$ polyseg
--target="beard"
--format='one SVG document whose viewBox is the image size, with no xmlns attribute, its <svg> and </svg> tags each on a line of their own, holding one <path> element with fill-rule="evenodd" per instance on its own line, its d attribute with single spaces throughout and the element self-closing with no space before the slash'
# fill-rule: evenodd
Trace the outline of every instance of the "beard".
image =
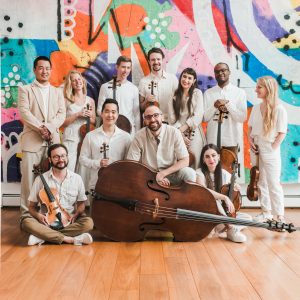
<svg viewBox="0 0 300 300">
<path fill-rule="evenodd" d="M 159 130 L 161 128 L 162 124 L 161 122 L 157 121 L 153 122 L 151 122 L 148 126 L 149 129 L 154 132 Z"/>
<path fill-rule="evenodd" d="M 51 166 L 51 167 L 56 169 L 61 170 L 65 169 L 68 165 L 68 161 L 59 162 L 55 163 L 54 164 L 52 160 L 50 164 Z"/>
</svg>

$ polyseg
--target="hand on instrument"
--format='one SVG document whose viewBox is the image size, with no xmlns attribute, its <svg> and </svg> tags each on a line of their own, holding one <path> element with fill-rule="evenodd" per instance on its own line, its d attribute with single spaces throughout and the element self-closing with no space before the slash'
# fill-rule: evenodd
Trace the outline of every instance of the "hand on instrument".
<svg viewBox="0 0 300 300">
<path fill-rule="evenodd" d="M 109 163 L 109 159 L 107 158 L 108 159 L 104 159 L 100 160 L 100 167 L 102 168 L 103 167 L 107 167 Z"/>
<path fill-rule="evenodd" d="M 38 221 L 42 224 L 47 225 L 45 226 L 49 226 L 49 224 L 47 220 L 46 216 L 40 213 L 37 215 L 37 217 Z"/>
<path fill-rule="evenodd" d="M 225 196 L 223 200 L 224 200 L 229 212 L 229 213 L 233 214 L 235 211 L 234 205 L 233 204 L 231 200 L 226 196 Z"/>
<path fill-rule="evenodd" d="M 219 99 L 214 102 L 214 106 L 218 109 L 221 109 L 219 108 L 223 106 L 224 108 L 225 106 L 226 111 L 227 110 L 226 105 L 229 101 L 230 100 Z"/>
<path fill-rule="evenodd" d="M 249 140 L 251 151 L 256 154 L 258 153 L 258 148 L 256 144 L 254 142 L 253 138 L 250 138 Z"/>
<path fill-rule="evenodd" d="M 70 222 L 71 222 L 72 225 L 76 220 L 78 217 L 80 215 L 75 213 L 71 218 Z"/>
<path fill-rule="evenodd" d="M 157 102 L 157 101 L 154 95 L 148 94 L 150 95 L 145 96 L 147 97 L 145 98 L 147 103 L 149 102 L 152 103 Z"/>
<path fill-rule="evenodd" d="M 183 138 L 185 143 L 187 147 L 188 148 L 189 148 L 191 144 L 191 140 L 183 134 Z"/>
<path fill-rule="evenodd" d="M 157 173 L 156 177 L 156 181 L 160 184 L 164 186 L 170 186 L 170 182 L 165 176 L 163 172 L 164 171 L 161 171 Z"/>
<path fill-rule="evenodd" d="M 47 127 L 43 125 L 39 127 L 39 131 L 41 135 L 42 138 L 47 141 L 51 140 L 51 136 L 52 137 L 50 132 L 47 128 Z"/>
</svg>

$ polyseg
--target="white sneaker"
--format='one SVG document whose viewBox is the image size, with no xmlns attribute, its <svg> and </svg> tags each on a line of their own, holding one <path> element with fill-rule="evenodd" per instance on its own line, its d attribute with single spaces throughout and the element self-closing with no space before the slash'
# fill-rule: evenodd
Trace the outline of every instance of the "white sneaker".
<svg viewBox="0 0 300 300">
<path fill-rule="evenodd" d="M 40 245 L 44 243 L 45 241 L 33 235 L 30 235 L 28 241 L 28 245 L 31 246 L 36 245 Z"/>
<path fill-rule="evenodd" d="M 263 212 L 258 215 L 254 217 L 253 216 L 253 221 L 258 222 L 266 222 L 270 220 L 272 220 L 273 216 L 269 213 L 265 212 Z"/>
<path fill-rule="evenodd" d="M 76 245 L 80 246 L 84 244 L 85 245 L 90 244 L 94 241 L 93 240 L 92 236 L 88 233 L 84 233 L 80 235 L 74 237 L 74 245 Z"/>
<path fill-rule="evenodd" d="M 235 227 L 237 226 L 233 226 L 227 230 L 227 239 L 228 239 L 234 242 L 238 243 L 242 243 L 246 242 L 247 238 L 244 234 L 240 232 L 238 228 Z"/>
</svg>

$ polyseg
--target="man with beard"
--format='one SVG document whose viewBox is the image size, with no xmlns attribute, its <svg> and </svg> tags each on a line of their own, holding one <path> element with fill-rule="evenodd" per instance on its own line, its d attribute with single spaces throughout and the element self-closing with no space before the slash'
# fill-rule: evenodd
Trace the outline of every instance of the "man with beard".
<svg viewBox="0 0 300 300">
<path fill-rule="evenodd" d="M 41 207 L 39 202 L 40 192 L 44 187 L 41 177 L 36 178 L 32 187 L 28 200 L 29 204 L 28 211 L 24 213 L 21 218 L 21 229 L 30 234 L 28 242 L 28 245 L 35 245 L 44 243 L 45 241 L 57 244 L 67 243 L 76 245 L 89 244 L 93 241 L 92 236 L 87 232 L 93 229 L 93 220 L 85 215 L 85 202 L 87 198 L 85 194 L 84 184 L 80 176 L 67 168 L 68 162 L 68 149 L 62 144 L 53 144 L 48 149 L 48 158 L 51 165 L 51 169 L 43 174 L 44 179 L 50 189 L 55 189 L 57 193 L 57 199 L 60 203 L 61 207 L 60 211 L 56 215 L 60 214 L 61 217 L 66 210 L 67 215 L 65 227 L 59 226 L 60 222 L 58 220 L 54 230 L 52 225 L 50 228 L 49 220 L 43 212 L 43 207 Z M 58 208 L 56 204 L 51 208 Z"/>
<path fill-rule="evenodd" d="M 89 189 L 94 189 L 98 179 L 98 173 L 99 169 L 107 166 L 111 163 L 115 161 L 124 159 L 128 150 L 131 140 L 130 134 L 118 128 L 116 124 L 119 114 L 119 109 L 118 102 L 113 99 L 106 99 L 101 109 L 101 116 L 103 123 L 100 127 L 88 133 L 84 138 L 80 154 L 79 160 L 82 165 L 90 169 Z"/>
<path fill-rule="evenodd" d="M 243 134 L 243 123 L 247 117 L 247 110 L 246 95 L 245 91 L 235 86 L 229 82 L 230 71 L 229 66 L 225 63 L 218 63 L 214 68 L 215 77 L 217 82 L 216 86 L 209 89 L 204 93 L 204 121 L 208 122 L 207 131 L 207 143 L 217 144 L 217 136 L 218 122 L 216 122 L 216 115 L 218 115 L 220 110 L 226 113 L 226 118 L 223 119 L 221 141 L 221 146 L 234 147 L 242 144 L 243 140 L 242 138 Z"/>
<path fill-rule="evenodd" d="M 61 90 L 50 85 L 49 80 L 50 80 L 52 64 L 49 58 L 44 56 L 39 56 L 34 60 L 33 69 L 36 79 L 30 84 L 24 86 L 20 86 L 18 92 L 18 107 L 22 121 L 24 126 L 20 141 L 22 153 L 22 158 L 21 171 L 22 175 L 21 184 L 21 211 L 27 211 L 27 201 L 34 179 L 32 171 L 32 166 L 41 162 L 43 158 L 46 158 L 47 147 L 49 142 L 56 143 L 60 142 L 59 128 L 64 122 L 66 114 L 65 103 L 63 95 Z"/>
<path fill-rule="evenodd" d="M 132 128 L 132 137 L 140 128 L 140 118 L 139 99 L 139 95 L 137 87 L 134 84 L 127 80 L 132 68 L 132 63 L 131 59 L 125 56 L 121 56 L 117 59 L 116 66 L 117 73 L 116 100 L 119 105 L 119 113 L 124 116 L 130 121 Z M 113 98 L 113 80 L 101 85 L 98 101 L 97 112 L 100 117 L 104 101 L 108 98 Z"/>
<path fill-rule="evenodd" d="M 190 181 L 195 182 L 196 174 L 194 170 L 188 167 L 189 163 L 189 155 L 180 131 L 172 126 L 166 124 L 162 124 L 162 111 L 156 106 L 150 106 L 146 108 L 143 116 L 145 125 L 146 126 L 136 133 L 134 140 L 131 144 L 127 155 L 127 159 L 141 162 L 157 172 L 156 178 L 157 182 L 164 186 L 177 185 L 184 181 Z"/>
<path fill-rule="evenodd" d="M 168 122 L 168 104 L 171 100 L 178 85 L 178 81 L 177 77 L 173 74 L 168 73 L 163 70 L 163 60 L 165 56 L 163 52 L 160 48 L 153 48 L 149 50 L 147 57 L 151 72 L 149 75 L 142 78 L 139 84 L 140 103 L 141 111 L 143 112 L 147 106 L 153 104 L 156 100 L 159 104 L 159 106 L 163 114 L 163 121 Z M 153 89 L 153 95 L 151 93 Z"/>
</svg>

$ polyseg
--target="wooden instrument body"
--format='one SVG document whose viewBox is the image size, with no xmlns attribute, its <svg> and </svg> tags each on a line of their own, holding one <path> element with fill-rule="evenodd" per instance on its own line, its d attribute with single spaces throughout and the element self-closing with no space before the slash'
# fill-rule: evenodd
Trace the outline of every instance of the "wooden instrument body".
<svg viewBox="0 0 300 300">
<path fill-rule="evenodd" d="M 218 214 L 216 202 L 213 196 L 207 189 L 195 184 L 184 183 L 180 186 L 171 188 L 160 186 L 156 181 L 156 173 L 140 163 L 133 161 L 118 161 L 105 168 L 100 169 L 98 175 L 98 180 L 95 189 L 96 193 L 104 198 L 125 199 L 137 200 L 145 204 L 153 205 L 156 197 L 160 206 L 174 209 L 179 208 L 206 212 L 214 214 Z M 107 237 L 115 241 L 142 241 L 149 230 L 156 230 L 169 231 L 173 233 L 175 240 L 180 241 L 198 241 L 207 236 L 216 224 L 198 222 L 187 220 L 170 219 L 161 217 L 156 218 L 147 214 L 143 214 L 125 209 L 114 203 L 94 199 L 92 215 L 96 228 Z"/>
<path fill-rule="evenodd" d="M 195 130 L 193 130 L 189 128 L 183 133 L 189 140 L 192 140 L 195 134 Z M 189 166 L 192 166 L 195 162 L 195 157 L 194 153 L 191 152 L 189 148 L 188 147 L 189 157 Z"/>
<path fill-rule="evenodd" d="M 250 173 L 250 182 L 248 186 L 247 187 L 247 196 L 250 201 L 257 201 L 259 196 L 259 192 L 258 183 L 260 174 L 259 167 L 259 149 L 258 145 L 254 145 L 256 146 L 256 154 L 255 152 L 256 158 L 256 165 L 251 168 Z"/>
</svg>

